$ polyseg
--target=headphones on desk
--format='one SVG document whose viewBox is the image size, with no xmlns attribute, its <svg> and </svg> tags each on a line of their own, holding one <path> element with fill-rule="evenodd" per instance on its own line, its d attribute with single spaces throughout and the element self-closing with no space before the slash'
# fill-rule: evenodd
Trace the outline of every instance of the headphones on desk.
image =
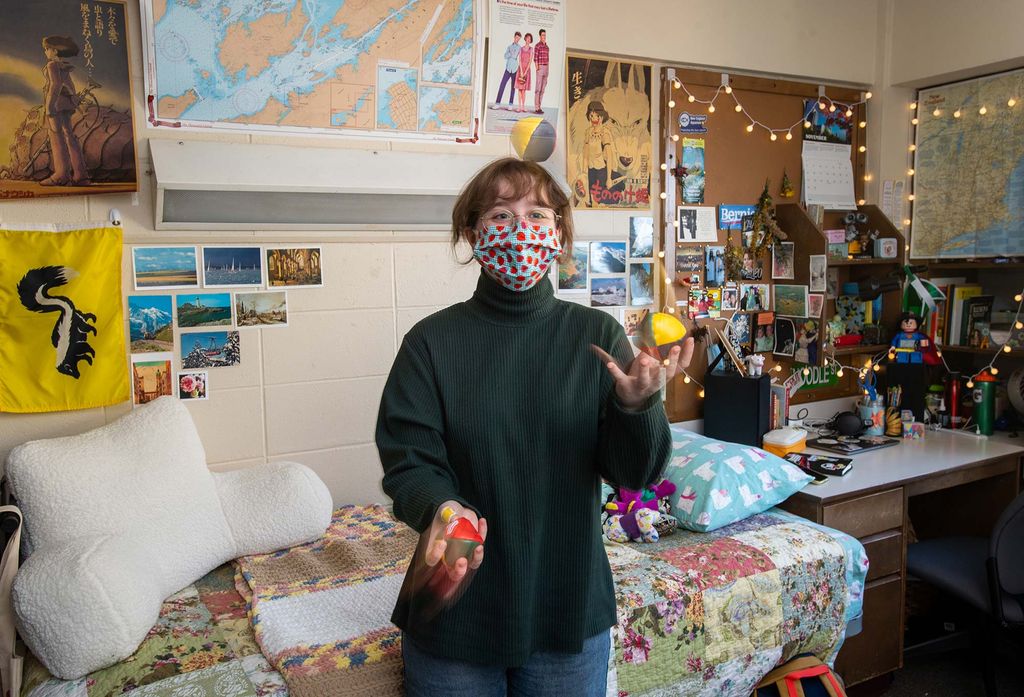
<svg viewBox="0 0 1024 697">
<path fill-rule="evenodd" d="M 842 436 L 858 436 L 864 432 L 865 428 L 871 425 L 871 421 L 863 419 L 858 415 L 851 411 L 837 413 L 824 427 Z"/>
</svg>

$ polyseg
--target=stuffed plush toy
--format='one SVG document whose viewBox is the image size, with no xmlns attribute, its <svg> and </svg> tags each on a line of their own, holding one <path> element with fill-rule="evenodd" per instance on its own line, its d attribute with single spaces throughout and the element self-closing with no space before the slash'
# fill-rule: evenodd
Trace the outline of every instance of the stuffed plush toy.
<svg viewBox="0 0 1024 697">
<path fill-rule="evenodd" d="M 30 553 L 14 580 L 11 599 L 22 639 L 55 677 L 75 679 L 132 655 L 157 620 L 163 600 L 226 561 L 239 556 L 268 552 L 317 539 L 329 525 L 333 506 L 329 490 L 313 471 L 301 464 L 280 462 L 224 472 L 209 471 L 205 452 L 187 408 L 175 397 L 164 397 L 132 411 L 115 422 L 81 435 L 24 443 L 10 452 L 5 474 L 24 515 L 24 549 Z"/>
<path fill-rule="evenodd" d="M 603 525 L 605 535 L 609 540 L 617 542 L 627 542 L 633 540 L 640 540 L 644 542 L 657 542 L 661 535 L 671 532 L 676 527 L 668 522 L 661 510 L 659 501 L 669 497 L 676 491 L 675 485 L 666 479 L 655 486 L 638 491 L 624 488 L 618 488 L 618 499 L 609 501 L 605 506 L 608 515 Z"/>
</svg>

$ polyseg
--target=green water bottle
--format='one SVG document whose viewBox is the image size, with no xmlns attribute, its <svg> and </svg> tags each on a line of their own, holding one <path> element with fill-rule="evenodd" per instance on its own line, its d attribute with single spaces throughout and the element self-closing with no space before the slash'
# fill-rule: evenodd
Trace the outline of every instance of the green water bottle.
<svg viewBox="0 0 1024 697">
<path fill-rule="evenodd" d="M 986 369 L 974 379 L 974 386 L 972 394 L 974 404 L 973 417 L 981 435 L 991 435 L 994 429 L 995 411 L 995 394 L 998 380 Z"/>
</svg>

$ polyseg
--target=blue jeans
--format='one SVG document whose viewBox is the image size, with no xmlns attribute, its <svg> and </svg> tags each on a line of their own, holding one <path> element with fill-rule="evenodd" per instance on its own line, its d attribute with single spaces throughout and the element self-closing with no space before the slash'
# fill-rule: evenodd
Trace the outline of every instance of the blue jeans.
<svg viewBox="0 0 1024 697">
<path fill-rule="evenodd" d="M 581 653 L 534 652 L 525 665 L 515 668 L 478 664 L 444 658 L 428 653 L 403 633 L 402 648 L 405 665 L 405 690 L 408 697 L 605 697 L 608 665 L 610 654 L 610 633 L 606 630 L 584 641 Z"/>
<path fill-rule="evenodd" d="M 511 86 L 508 104 L 512 106 L 515 95 L 515 73 L 505 70 L 499 86 L 499 91 L 497 97 L 496 104 L 500 104 L 505 90 L 506 84 L 511 80 Z"/>
</svg>

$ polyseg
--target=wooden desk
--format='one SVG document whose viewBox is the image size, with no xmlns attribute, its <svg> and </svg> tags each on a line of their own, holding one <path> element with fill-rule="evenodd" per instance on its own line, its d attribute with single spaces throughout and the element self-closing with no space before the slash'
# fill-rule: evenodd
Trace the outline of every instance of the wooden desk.
<svg viewBox="0 0 1024 697">
<path fill-rule="evenodd" d="M 985 439 L 943 431 L 929 431 L 922 441 L 905 441 L 896 446 L 853 456 L 853 469 L 844 477 L 832 477 L 822 485 L 809 485 L 781 505 L 786 510 L 857 537 L 865 546 L 871 563 L 865 588 L 863 631 L 845 642 L 835 666 L 849 686 L 902 668 L 906 547 L 911 524 L 918 539 L 956 534 L 987 536 L 999 515 L 1020 490 L 1024 438 L 1012 439 L 999 435 Z"/>
</svg>

